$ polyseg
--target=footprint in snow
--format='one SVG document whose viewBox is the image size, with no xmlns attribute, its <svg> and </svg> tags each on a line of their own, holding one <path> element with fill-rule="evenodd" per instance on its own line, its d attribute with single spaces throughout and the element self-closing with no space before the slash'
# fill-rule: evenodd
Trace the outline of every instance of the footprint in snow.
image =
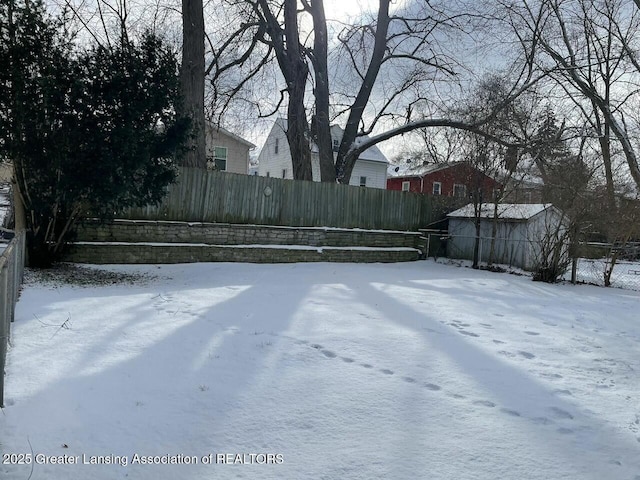
<svg viewBox="0 0 640 480">
<path fill-rule="evenodd" d="M 456 399 L 464 399 L 467 398 L 463 395 L 455 393 L 450 393 L 449 396 Z"/>
<path fill-rule="evenodd" d="M 479 337 L 479 335 L 475 333 L 463 330 L 459 330 L 459 333 L 465 335 L 473 337 Z"/>
<path fill-rule="evenodd" d="M 374 367 L 372 365 L 367 363 L 363 363 L 362 365 L 361 363 L 361 366 L 367 369 L 370 369 Z"/>
<path fill-rule="evenodd" d="M 557 432 L 563 434 L 569 434 L 573 433 L 573 430 L 569 428 L 561 427 L 557 429 Z"/>
<path fill-rule="evenodd" d="M 572 414 L 558 407 L 553 406 L 555 407 L 549 407 L 549 409 L 553 414 L 556 418 L 567 419 L 572 419 L 574 418 Z"/>
<path fill-rule="evenodd" d="M 541 334 L 539 332 L 531 331 L 524 331 L 525 334 L 532 336 L 537 336 Z"/>
<path fill-rule="evenodd" d="M 321 349 L 323 348 L 322 345 L 316 344 L 311 344 L 310 346 L 315 349 Z"/>
<path fill-rule="evenodd" d="M 531 359 L 535 358 L 535 355 L 531 353 L 524 351 L 518 351 L 519 354 L 523 357 L 527 359 Z"/>
<path fill-rule="evenodd" d="M 391 370 L 387 369 L 381 369 L 380 372 L 381 372 L 388 375 L 392 375 L 395 373 Z"/>
<path fill-rule="evenodd" d="M 494 342 L 492 343 L 499 344 L 505 344 L 505 342 L 500 340 L 495 339 L 491 340 Z"/>
<path fill-rule="evenodd" d="M 497 317 L 503 317 L 506 315 L 498 313 L 494 313 L 493 315 Z"/>
<path fill-rule="evenodd" d="M 355 361 L 351 358 L 345 357 L 341 357 L 342 360 L 346 363 L 352 363 Z"/>
<path fill-rule="evenodd" d="M 572 392 L 570 390 L 564 389 L 557 389 L 553 391 L 554 394 L 564 396 L 572 396 Z"/>
<path fill-rule="evenodd" d="M 534 422 L 534 423 L 542 425 L 547 425 L 555 423 L 550 419 L 546 417 L 536 417 L 531 420 Z"/>
<path fill-rule="evenodd" d="M 423 327 L 423 331 L 424 330 L 431 333 L 441 334 L 444 333 L 438 330 L 432 329 L 431 328 Z"/>
<path fill-rule="evenodd" d="M 487 407 L 492 408 L 496 406 L 493 402 L 485 400 L 476 400 L 478 401 L 474 401 L 473 404 L 479 406 L 483 406 Z"/>
<path fill-rule="evenodd" d="M 408 383 L 415 383 L 416 381 L 415 379 L 411 377 L 405 377 L 407 376 L 401 378 Z"/>
<path fill-rule="evenodd" d="M 441 387 L 438 385 L 430 383 L 425 383 L 424 386 L 426 388 L 429 390 L 433 391 L 437 391 L 441 390 Z"/>
<path fill-rule="evenodd" d="M 522 415 L 517 411 L 505 408 L 501 408 L 500 411 L 508 415 L 516 417 L 520 417 Z"/>
<path fill-rule="evenodd" d="M 335 358 L 337 355 L 335 353 L 328 350 L 321 350 L 321 352 L 322 354 L 329 358 Z"/>
</svg>

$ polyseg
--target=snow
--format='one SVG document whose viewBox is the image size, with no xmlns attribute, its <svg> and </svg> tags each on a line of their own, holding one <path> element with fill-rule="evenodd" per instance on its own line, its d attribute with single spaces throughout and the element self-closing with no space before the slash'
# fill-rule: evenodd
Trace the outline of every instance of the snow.
<svg viewBox="0 0 640 480">
<path fill-rule="evenodd" d="M 505 204 L 498 204 L 498 218 L 516 220 L 524 220 L 529 219 L 549 208 L 553 207 L 552 204 Z M 471 203 L 446 215 L 449 217 L 462 218 L 474 218 L 474 205 Z M 492 203 L 486 203 L 481 206 L 480 218 L 493 218 L 495 211 L 495 205 Z"/>
<path fill-rule="evenodd" d="M 611 277 L 611 287 L 640 290 L 640 261 L 634 261 L 618 260 L 615 265 Z M 577 269 L 577 281 L 603 286 L 604 282 L 604 272 L 610 268 L 610 260 L 604 259 L 586 259 L 582 258 L 578 260 Z M 565 273 L 564 278 L 570 281 L 571 275 L 570 270 Z"/>
<path fill-rule="evenodd" d="M 113 266 L 105 270 L 148 275 L 146 280 L 103 286 L 83 286 L 35 281 L 31 272 L 18 304 L 8 359 L 3 415 L 0 419 L 0 453 L 40 454 L 38 465 L 0 465 L 1 479 L 254 479 L 545 479 L 640 479 L 640 354 L 639 292 L 584 286 L 536 284 L 526 277 L 480 271 L 427 261 L 398 264 L 300 264 L 258 265 L 225 263 L 154 266 Z M 195 455 L 195 465 L 132 465 L 135 454 L 177 461 Z M 127 465 L 53 465 L 54 460 L 126 459 Z M 246 454 L 247 465 L 214 464 L 217 454 Z M 255 454 L 282 455 L 266 465 Z"/>
<path fill-rule="evenodd" d="M 405 177 L 421 177 L 427 174 L 450 168 L 457 165 L 469 164 L 466 161 L 434 164 L 425 164 L 419 160 L 414 163 L 413 161 L 394 165 L 389 165 L 387 172 L 388 176 L 400 178 Z"/>
</svg>

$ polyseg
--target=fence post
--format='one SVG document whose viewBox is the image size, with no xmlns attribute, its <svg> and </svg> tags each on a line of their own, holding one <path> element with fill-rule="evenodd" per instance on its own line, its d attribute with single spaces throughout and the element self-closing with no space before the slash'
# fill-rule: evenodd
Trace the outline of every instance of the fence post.
<svg viewBox="0 0 640 480">
<path fill-rule="evenodd" d="M 9 335 L 9 328 L 10 320 L 8 315 L 10 299 L 7 294 L 7 271 L 6 256 L 0 259 L 2 265 L 0 268 L 0 344 L 0 374 L 2 378 L 0 380 L 0 407 L 4 407 L 4 376 L 6 355 Z"/>
</svg>

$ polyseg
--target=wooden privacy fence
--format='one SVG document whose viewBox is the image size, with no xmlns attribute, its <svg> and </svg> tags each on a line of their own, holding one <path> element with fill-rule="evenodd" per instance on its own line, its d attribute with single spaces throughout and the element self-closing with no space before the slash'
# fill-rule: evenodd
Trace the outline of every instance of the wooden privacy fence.
<svg viewBox="0 0 640 480">
<path fill-rule="evenodd" d="M 10 332 L 10 323 L 14 320 L 15 305 L 18 298 L 19 288 L 22 282 L 25 256 L 25 234 L 22 232 L 16 235 L 5 249 L 0 256 L 0 325 L 1 329 L 0 334 L 0 406 L 4 408 L 4 372 L 7 348 Z"/>
<path fill-rule="evenodd" d="M 181 167 L 178 182 L 169 187 L 168 193 L 160 205 L 129 209 L 122 218 L 134 219 L 229 223 L 296 226 L 322 226 L 354 228 L 400 230 L 416 230 L 429 224 L 439 212 L 434 212 L 431 197 L 412 193 L 359 187 L 330 183 L 320 183 L 226 173 L 193 168 Z"/>
</svg>

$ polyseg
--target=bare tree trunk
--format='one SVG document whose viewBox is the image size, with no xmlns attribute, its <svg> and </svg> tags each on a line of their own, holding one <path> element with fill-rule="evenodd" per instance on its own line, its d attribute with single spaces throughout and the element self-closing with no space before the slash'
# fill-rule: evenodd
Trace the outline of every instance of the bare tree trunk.
<svg viewBox="0 0 640 480">
<path fill-rule="evenodd" d="M 315 140 L 319 150 L 319 158 L 321 181 L 335 183 L 336 179 L 333 152 L 333 145 L 331 136 L 329 116 L 329 88 L 327 58 L 328 54 L 328 43 L 327 26 L 324 9 L 323 0 L 315 0 L 310 4 L 314 25 L 314 52 L 312 57 L 315 75 Z"/>
<path fill-rule="evenodd" d="M 188 150 L 182 161 L 183 166 L 206 168 L 205 120 L 204 111 L 204 79 L 205 75 L 204 42 L 204 27 L 203 4 L 202 0 L 182 0 L 183 36 L 182 62 L 180 72 L 180 82 L 182 98 L 180 113 L 192 120 L 192 135 L 187 144 Z"/>
<path fill-rule="evenodd" d="M 339 148 L 336 163 L 336 176 L 339 182 L 348 184 L 357 158 L 350 150 L 357 137 L 358 129 L 366 106 L 369 100 L 374 85 L 381 67 L 387 46 L 387 35 L 390 21 L 389 14 L 389 8 L 390 0 L 380 0 L 376 25 L 375 42 L 372 56 L 360 89 L 352 105 L 342 141 Z"/>
<path fill-rule="evenodd" d="M 479 269 L 480 253 L 480 249 L 479 249 L 481 238 L 480 239 L 481 231 L 481 222 L 480 213 L 476 213 L 476 217 L 474 219 L 475 230 L 475 234 L 473 254 L 473 260 L 472 269 Z M 476 207 L 479 211 L 481 208 L 481 204 Z"/>
<path fill-rule="evenodd" d="M 615 206 L 615 193 L 613 176 L 611 158 L 611 145 L 610 128 L 606 118 L 603 126 L 602 124 L 599 112 L 594 108 L 599 135 L 598 139 L 601 149 L 602 157 L 605 169 L 605 175 L 607 198 L 607 203 L 610 208 Z"/>
<path fill-rule="evenodd" d="M 287 110 L 288 120 L 287 136 L 291 153 L 294 178 L 300 180 L 312 180 L 312 173 L 310 157 L 310 149 L 308 135 L 309 130 L 304 101 L 307 80 L 309 72 L 298 37 L 297 0 L 285 0 L 284 7 L 284 34 L 286 39 L 285 62 L 286 67 L 283 71 L 287 82 L 289 97 L 289 102 Z"/>
<path fill-rule="evenodd" d="M 493 199 L 494 204 L 492 224 L 492 234 L 490 244 L 490 248 L 488 260 L 488 266 L 492 266 L 494 260 L 496 239 L 498 227 L 498 219 L 499 213 L 498 208 L 499 204 L 497 195 Z"/>
</svg>

